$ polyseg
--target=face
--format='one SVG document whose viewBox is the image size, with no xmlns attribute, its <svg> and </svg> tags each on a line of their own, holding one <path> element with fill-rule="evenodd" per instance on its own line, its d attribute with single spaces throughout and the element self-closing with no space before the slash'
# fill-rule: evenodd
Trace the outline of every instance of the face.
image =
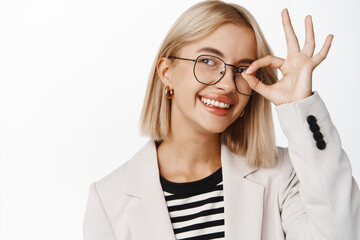
<svg viewBox="0 0 360 240">
<path fill-rule="evenodd" d="M 174 96 L 172 100 L 171 118 L 172 126 L 189 126 L 194 132 L 209 133 L 221 133 L 237 119 L 248 102 L 250 97 L 237 92 L 233 78 L 235 69 L 227 65 L 225 74 L 220 81 L 213 85 L 205 85 L 198 82 L 195 77 L 193 71 L 194 62 L 175 59 L 173 65 L 164 62 L 160 65 L 160 71 L 163 75 L 162 81 L 167 85 L 174 89 Z M 227 23 L 222 25 L 205 37 L 189 44 L 183 47 L 176 57 L 195 59 L 200 55 L 205 54 L 212 55 L 223 59 L 226 63 L 238 66 L 249 66 L 251 63 L 239 63 L 240 60 L 247 59 L 255 60 L 256 56 L 256 43 L 255 36 L 252 30 L 244 26 L 240 26 L 231 23 Z M 229 110 L 207 105 L 201 100 L 202 97 L 208 99 L 230 104 Z M 168 58 L 163 61 L 169 61 Z"/>
</svg>

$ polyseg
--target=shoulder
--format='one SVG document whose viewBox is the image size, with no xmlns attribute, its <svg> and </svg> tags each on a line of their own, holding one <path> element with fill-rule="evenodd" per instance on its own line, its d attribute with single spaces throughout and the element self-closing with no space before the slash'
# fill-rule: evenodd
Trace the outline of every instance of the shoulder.
<svg viewBox="0 0 360 240">
<path fill-rule="evenodd" d="M 104 208 L 108 213 L 112 211 L 112 206 L 116 206 L 116 202 L 120 202 L 126 199 L 124 194 L 122 194 L 124 191 L 126 182 L 126 178 L 129 165 L 130 159 L 129 159 L 114 170 L 105 176 L 98 180 L 92 183 L 91 186 L 93 186 L 97 196 L 99 200 Z"/>
<path fill-rule="evenodd" d="M 293 169 L 294 169 L 290 158 L 289 151 L 288 147 L 279 147 L 278 145 L 277 149 L 278 153 L 278 161 L 279 175 L 281 175 L 283 179 L 285 175 L 285 178 L 293 174 Z"/>
<path fill-rule="evenodd" d="M 136 186 L 141 184 L 136 182 L 137 176 L 133 175 L 145 175 L 148 170 L 151 169 L 151 164 L 150 157 L 156 157 L 156 150 L 154 141 L 150 140 L 146 144 L 141 147 L 132 157 L 123 163 L 111 172 L 105 176 L 98 180 L 94 182 L 95 187 L 99 195 L 103 198 L 112 199 L 116 199 L 124 193 L 131 195 L 137 196 Z"/>
<path fill-rule="evenodd" d="M 256 182 L 264 186 L 268 186 L 275 183 L 277 181 L 284 181 L 286 177 L 286 176 L 290 176 L 292 174 L 293 168 L 289 155 L 289 151 L 287 147 L 283 147 L 277 146 L 277 155 L 278 155 L 276 164 L 271 167 L 263 168 L 259 168 L 258 170 L 251 174 L 246 177 L 249 180 L 251 180 Z"/>
<path fill-rule="evenodd" d="M 93 184 L 95 184 L 97 189 L 102 192 L 106 191 L 109 192 L 116 191 L 120 191 L 124 188 L 126 176 L 127 176 L 127 170 L 130 162 L 132 158 L 126 161 L 105 176 L 98 180 Z"/>
</svg>

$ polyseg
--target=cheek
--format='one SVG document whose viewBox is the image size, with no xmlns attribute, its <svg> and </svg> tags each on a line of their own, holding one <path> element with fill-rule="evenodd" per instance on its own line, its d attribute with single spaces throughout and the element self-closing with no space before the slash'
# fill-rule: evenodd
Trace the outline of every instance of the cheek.
<svg viewBox="0 0 360 240">
<path fill-rule="evenodd" d="M 172 85 L 174 89 L 174 97 L 177 102 L 185 102 L 190 103 L 195 101 L 197 92 L 203 88 L 202 84 L 199 84 L 196 80 L 192 71 L 192 68 L 180 68 L 178 69 L 177 70 L 177 74 L 173 76 L 172 83 Z"/>
<path fill-rule="evenodd" d="M 183 108 L 189 109 L 189 111 L 192 107 L 196 106 L 197 102 L 198 93 L 203 87 L 192 79 L 187 79 L 183 78 L 181 82 L 177 83 L 174 87 L 174 98 L 175 102 Z"/>
<path fill-rule="evenodd" d="M 241 95 L 238 100 L 238 104 L 239 103 L 237 107 L 237 115 L 240 115 L 242 111 L 246 106 L 248 103 L 250 99 L 250 97 L 243 95 Z"/>
</svg>

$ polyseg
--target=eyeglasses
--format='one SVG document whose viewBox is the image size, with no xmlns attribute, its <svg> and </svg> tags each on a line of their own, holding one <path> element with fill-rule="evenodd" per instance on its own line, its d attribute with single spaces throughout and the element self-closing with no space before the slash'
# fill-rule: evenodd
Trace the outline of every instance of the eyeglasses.
<svg viewBox="0 0 360 240">
<path fill-rule="evenodd" d="M 253 90 L 252 90 L 245 79 L 241 73 L 245 71 L 249 66 L 237 66 L 225 63 L 221 58 L 215 56 L 209 55 L 201 55 L 194 59 L 183 58 L 172 56 L 167 57 L 173 59 L 177 59 L 190 61 L 194 62 L 193 72 L 196 79 L 199 83 L 207 85 L 213 85 L 217 83 L 222 79 L 225 74 L 226 70 L 226 66 L 230 66 L 235 68 L 235 70 L 233 78 L 237 92 L 244 95 L 251 96 L 257 93 Z M 264 78 L 262 73 L 260 70 L 256 70 L 255 77 L 257 78 L 262 82 L 264 82 Z"/>
</svg>

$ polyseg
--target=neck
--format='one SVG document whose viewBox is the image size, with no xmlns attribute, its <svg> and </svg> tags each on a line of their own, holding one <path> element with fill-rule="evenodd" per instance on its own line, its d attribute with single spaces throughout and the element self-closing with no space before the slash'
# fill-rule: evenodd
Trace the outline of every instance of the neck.
<svg viewBox="0 0 360 240">
<path fill-rule="evenodd" d="M 220 154 L 221 156 L 220 135 L 217 133 L 207 133 L 196 131 L 185 124 L 181 125 L 176 125 L 174 122 L 174 125 L 183 127 L 175 127 L 171 126 L 171 128 L 168 139 L 164 140 L 157 149 L 158 159 L 160 174 L 170 181 L 179 182 L 185 182 L 194 181 L 206 177 L 221 167 L 221 161 Z"/>
</svg>

